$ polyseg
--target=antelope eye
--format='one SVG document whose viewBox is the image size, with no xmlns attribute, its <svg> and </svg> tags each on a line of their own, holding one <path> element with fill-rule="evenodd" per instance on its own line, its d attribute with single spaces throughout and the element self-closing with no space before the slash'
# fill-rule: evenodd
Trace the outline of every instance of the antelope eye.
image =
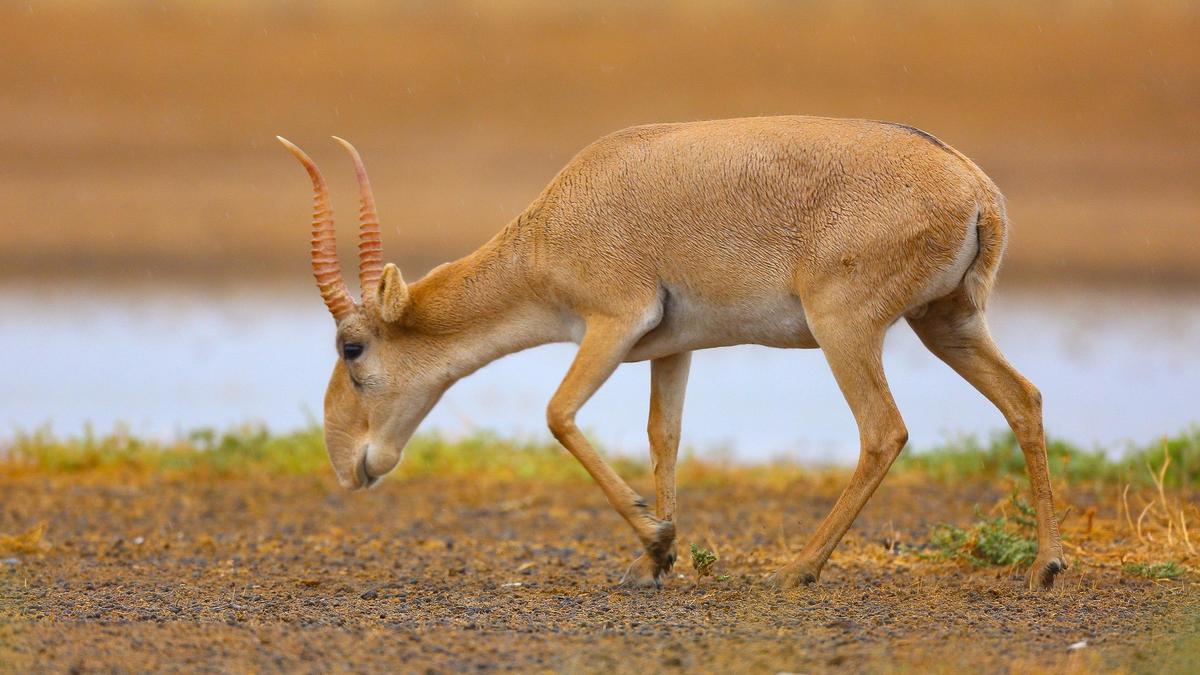
<svg viewBox="0 0 1200 675">
<path fill-rule="evenodd" d="M 359 343 L 345 343 L 342 347 L 342 354 L 345 360 L 352 361 L 359 357 L 364 351 L 364 345 Z"/>
</svg>

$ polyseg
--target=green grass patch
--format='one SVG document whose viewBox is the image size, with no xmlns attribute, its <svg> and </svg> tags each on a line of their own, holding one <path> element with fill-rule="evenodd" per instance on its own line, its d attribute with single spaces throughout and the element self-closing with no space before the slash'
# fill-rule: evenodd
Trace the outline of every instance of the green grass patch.
<svg viewBox="0 0 1200 675">
<path fill-rule="evenodd" d="M 1052 476 L 1072 484 L 1099 483 L 1150 486 L 1152 481 L 1146 466 L 1162 465 L 1164 442 L 1171 459 L 1171 468 L 1165 480 L 1165 487 L 1200 487 L 1200 428 L 1193 428 L 1173 436 L 1111 453 L 1099 448 L 1087 449 L 1062 440 L 1050 439 L 1047 444 L 1047 457 Z M 1023 454 L 1012 432 L 994 434 L 985 441 L 970 437 L 923 451 L 906 450 L 896 462 L 895 471 L 914 471 L 945 482 L 965 479 L 994 480 L 1007 477 L 1022 478 L 1026 475 Z"/>
<path fill-rule="evenodd" d="M 1123 570 L 1126 574 L 1154 579 L 1174 579 L 1183 576 L 1187 570 L 1173 560 L 1159 563 L 1128 563 L 1123 566 Z"/>
<path fill-rule="evenodd" d="M 935 557 L 962 561 L 977 566 L 1026 566 L 1036 558 L 1037 550 L 1034 509 L 1014 491 L 1005 514 L 991 518 L 981 518 L 966 528 L 945 524 L 935 526 L 931 539 Z"/>
<path fill-rule="evenodd" d="M 242 426 L 223 431 L 202 428 L 171 440 L 144 439 L 121 430 L 102 435 L 89 431 L 73 437 L 59 437 L 45 430 L 19 434 L 0 443 L 0 470 L 24 470 L 66 474 L 99 471 L 169 472 L 225 475 L 250 472 L 302 475 L 330 472 L 320 428 L 313 427 L 285 434 L 273 434 L 258 426 Z M 587 480 L 582 467 L 553 440 L 521 440 L 481 432 L 453 439 L 435 433 L 417 435 L 406 448 L 396 473 L 398 477 L 469 474 L 492 480 Z M 921 452 L 906 451 L 896 463 L 895 473 L 913 472 L 943 481 L 971 480 L 994 481 L 1012 477 L 1024 482 L 1024 458 L 1011 434 L 996 434 L 985 443 L 969 438 Z M 1132 448 L 1125 455 L 1085 449 L 1055 440 L 1047 448 L 1053 477 L 1075 484 L 1091 483 L 1151 485 L 1148 467 L 1162 465 L 1163 440 Z M 790 461 L 744 464 L 725 458 L 699 458 L 685 453 L 679 465 L 679 481 L 694 487 L 735 481 L 750 484 L 786 485 L 815 470 Z M 1200 429 L 1193 429 L 1164 440 L 1172 460 L 1165 482 L 1166 487 L 1200 487 Z M 635 479 L 649 475 L 645 456 L 613 455 L 610 460 L 621 475 Z"/>
<path fill-rule="evenodd" d="M 586 471 L 567 451 L 554 441 L 522 440 L 509 439 L 486 432 L 478 432 L 469 436 L 451 440 L 437 434 L 422 434 L 414 438 L 404 450 L 402 460 L 396 471 L 400 476 L 477 474 L 483 477 L 515 480 L 531 478 L 542 480 L 560 480 L 589 479 Z M 622 456 L 608 457 L 610 462 L 621 475 L 631 478 L 644 476 L 649 472 L 646 463 Z"/>
<path fill-rule="evenodd" d="M 332 473 L 319 427 L 285 434 L 272 434 L 260 427 L 246 426 L 223 431 L 198 430 L 172 441 L 146 440 L 121 431 L 100 436 L 89 431 L 78 437 L 61 439 L 46 431 L 19 435 L 0 450 L 0 468 L 65 474 L 103 471 L 193 473 L 223 475 L 250 473 L 306 475 L 324 472 Z M 558 443 L 514 440 L 487 433 L 479 433 L 451 440 L 437 434 L 418 434 L 407 446 L 395 475 L 402 477 L 470 474 L 493 480 L 536 478 L 543 480 L 587 479 L 585 470 Z M 624 476 L 635 477 L 647 474 L 646 463 L 615 456 L 611 462 Z"/>
<path fill-rule="evenodd" d="M 142 439 L 122 431 L 98 435 L 89 430 L 79 437 L 61 439 L 46 431 L 18 435 L 9 446 L 0 451 L 3 464 L 12 468 L 34 469 L 50 473 L 77 473 L 104 470 L 146 472 L 156 471 L 232 473 L 251 469 L 271 473 L 306 474 L 328 468 L 321 431 L 314 428 L 282 435 L 273 435 L 259 427 L 239 427 L 223 432 L 205 429 L 194 431 L 177 440 L 163 441 Z"/>
</svg>

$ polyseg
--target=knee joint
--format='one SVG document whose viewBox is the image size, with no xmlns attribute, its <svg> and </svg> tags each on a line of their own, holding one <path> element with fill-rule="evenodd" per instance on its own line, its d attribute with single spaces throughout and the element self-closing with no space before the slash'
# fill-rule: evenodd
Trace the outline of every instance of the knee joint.
<svg viewBox="0 0 1200 675">
<path fill-rule="evenodd" d="M 561 442 L 565 436 L 569 434 L 575 427 L 574 418 L 574 412 L 552 404 L 547 409 L 547 424 L 553 436 Z"/>
<path fill-rule="evenodd" d="M 885 442 L 885 446 L 889 451 L 892 456 L 898 455 L 908 442 L 909 436 L 909 432 L 904 424 L 901 423 L 893 429 Z"/>
<path fill-rule="evenodd" d="M 1018 437 L 1023 437 L 1041 432 L 1042 420 L 1042 396 L 1039 390 L 1029 382 L 1025 381 L 1022 388 L 1025 397 L 1024 404 L 1017 410 L 1013 412 L 1010 424 Z"/>
<path fill-rule="evenodd" d="M 870 456 L 881 458 L 886 458 L 889 462 L 899 455 L 908 440 L 908 431 L 903 422 L 892 424 L 872 438 L 864 438 L 864 451 Z"/>
<path fill-rule="evenodd" d="M 1027 384 L 1027 395 L 1029 399 L 1030 405 L 1039 415 L 1042 411 L 1043 399 L 1041 392 L 1037 387 L 1031 384 Z"/>
</svg>

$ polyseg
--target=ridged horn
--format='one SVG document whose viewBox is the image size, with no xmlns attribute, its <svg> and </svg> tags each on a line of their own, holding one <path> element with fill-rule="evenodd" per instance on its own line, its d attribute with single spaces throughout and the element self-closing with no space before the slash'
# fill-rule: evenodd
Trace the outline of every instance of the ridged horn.
<svg viewBox="0 0 1200 675">
<path fill-rule="evenodd" d="M 275 137 L 294 155 L 307 171 L 312 181 L 314 193 L 311 251 L 312 270 L 321 296 L 336 322 L 355 311 L 355 304 L 346 287 L 342 277 L 336 251 L 336 235 L 328 191 L 323 177 L 312 159 L 294 144 L 280 136 Z"/>
<path fill-rule="evenodd" d="M 353 160 L 359 189 L 360 202 L 359 223 L 359 274 L 361 298 L 364 306 L 374 307 L 380 278 L 384 268 L 379 220 L 368 175 L 359 152 L 348 141 L 336 136 L 332 137 L 347 150 Z"/>
</svg>

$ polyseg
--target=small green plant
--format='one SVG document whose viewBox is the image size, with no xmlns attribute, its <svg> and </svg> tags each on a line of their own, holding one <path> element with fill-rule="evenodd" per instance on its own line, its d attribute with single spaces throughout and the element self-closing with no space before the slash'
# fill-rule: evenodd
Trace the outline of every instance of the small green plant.
<svg viewBox="0 0 1200 675">
<path fill-rule="evenodd" d="M 1123 566 L 1123 571 L 1127 574 L 1144 577 L 1152 579 L 1174 579 L 1186 574 L 1186 569 L 1174 561 L 1167 561 L 1159 563 L 1128 563 Z"/>
<path fill-rule="evenodd" d="M 692 565 L 700 578 L 712 574 L 712 569 L 718 559 L 716 555 L 711 551 L 707 549 L 702 549 L 693 543 L 690 547 Z"/>
<path fill-rule="evenodd" d="M 1022 566 L 1030 564 L 1036 558 L 1037 546 L 1034 534 L 1035 524 L 1034 511 L 1028 502 L 1014 492 L 1009 499 L 1012 515 L 1003 514 L 994 518 L 978 520 L 967 528 L 944 524 L 935 527 L 931 542 L 939 557 L 964 561 L 976 566 Z"/>
</svg>

